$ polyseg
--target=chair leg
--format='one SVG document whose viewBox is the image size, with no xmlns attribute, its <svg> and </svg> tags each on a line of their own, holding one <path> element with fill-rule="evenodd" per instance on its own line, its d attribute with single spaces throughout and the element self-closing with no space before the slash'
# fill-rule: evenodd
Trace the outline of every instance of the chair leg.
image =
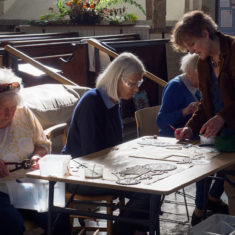
<svg viewBox="0 0 235 235">
<path fill-rule="evenodd" d="M 187 222 L 189 222 L 190 221 L 188 209 L 187 203 L 186 196 L 184 188 L 181 190 L 183 191 L 183 195 L 184 199 L 186 212 L 187 216 Z"/>
<path fill-rule="evenodd" d="M 125 206 L 125 197 L 121 197 L 123 196 L 119 197 L 119 212 L 121 213 Z"/>
<path fill-rule="evenodd" d="M 107 235 L 112 235 L 112 231 L 113 221 L 111 220 L 107 220 Z M 111 207 L 107 207 L 107 214 L 109 215 L 113 215 L 113 209 Z M 107 203 L 111 205 L 112 205 L 113 201 L 114 200 L 107 200 Z"/>
</svg>

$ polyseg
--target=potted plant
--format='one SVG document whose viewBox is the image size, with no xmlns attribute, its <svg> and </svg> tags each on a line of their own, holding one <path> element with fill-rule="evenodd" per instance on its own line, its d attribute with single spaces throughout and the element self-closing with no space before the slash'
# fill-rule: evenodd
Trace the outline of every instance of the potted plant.
<svg viewBox="0 0 235 235">
<path fill-rule="evenodd" d="M 123 3 L 127 3 L 133 5 L 145 14 L 143 7 L 134 0 L 57 0 L 56 5 L 56 9 L 49 7 L 49 12 L 41 16 L 39 21 L 30 21 L 30 24 L 50 25 L 51 24 L 86 24 L 90 25 L 99 24 L 102 22 L 114 25 L 114 24 L 133 23 L 137 20 L 137 16 L 133 13 L 126 13 L 126 7 L 120 7 L 118 9 L 115 5 Z"/>
</svg>

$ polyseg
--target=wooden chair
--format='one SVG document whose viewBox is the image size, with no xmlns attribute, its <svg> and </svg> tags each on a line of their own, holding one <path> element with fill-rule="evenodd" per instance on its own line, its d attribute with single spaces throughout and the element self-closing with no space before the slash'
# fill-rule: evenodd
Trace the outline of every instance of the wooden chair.
<svg viewBox="0 0 235 235">
<path fill-rule="evenodd" d="M 157 126 L 156 122 L 156 118 L 160 109 L 161 105 L 157 105 L 159 106 L 148 107 L 138 110 L 135 113 L 135 117 L 137 128 L 137 136 L 139 137 L 149 135 L 158 135 L 159 128 Z M 184 201 L 187 217 L 187 221 L 188 223 L 190 219 L 189 216 L 188 207 L 187 203 L 186 196 L 184 188 L 183 189 L 182 196 L 184 197 Z M 162 200 L 163 201 L 164 200 L 164 196 Z M 180 191 L 179 194 L 181 194 Z"/>
<path fill-rule="evenodd" d="M 158 135 L 158 128 L 156 124 L 156 118 L 161 106 L 159 104 L 158 106 L 148 107 L 138 110 L 135 113 L 135 117 L 137 128 L 137 135 L 138 137 L 148 135 Z"/>
<path fill-rule="evenodd" d="M 119 197 L 118 199 L 112 195 L 109 195 L 91 196 L 78 195 L 76 194 L 69 205 L 72 208 L 76 208 L 76 202 L 89 202 L 86 204 L 91 204 L 94 202 L 104 202 L 104 206 L 106 206 L 106 213 L 109 215 L 113 215 L 113 210 L 114 212 L 115 208 L 120 208 L 124 207 L 125 203 L 124 199 L 123 197 Z M 66 135 L 67 125 L 66 123 L 62 123 L 51 127 L 47 129 L 44 131 L 48 138 L 53 142 L 54 139 L 59 136 L 61 137 L 63 147 L 66 143 Z M 84 219 L 88 219 L 89 217 L 80 216 L 74 215 L 70 215 L 71 230 L 72 234 L 83 230 L 92 231 L 97 231 L 97 227 L 85 227 L 85 224 L 82 223 L 82 227 L 74 227 L 74 219 L 76 218 L 80 220 L 78 221 L 83 222 L 83 218 Z M 107 227 L 99 227 L 98 229 L 101 231 L 107 231 L 107 235 L 111 235 L 112 233 L 112 227 L 113 221 L 109 220 L 107 222 Z M 67 201 L 71 198 L 72 194 L 67 192 L 65 196 Z M 116 204 L 115 199 L 119 200 Z"/>
<path fill-rule="evenodd" d="M 78 207 L 78 209 L 81 202 L 82 204 L 93 205 L 93 209 L 96 210 L 97 206 L 94 209 L 95 202 L 102 203 L 102 206 L 105 206 L 107 215 L 113 215 L 114 210 L 118 208 L 120 209 L 124 207 L 125 203 L 123 197 L 119 197 L 118 199 L 112 195 L 106 195 L 94 196 L 80 195 L 76 194 L 73 199 L 71 203 L 69 203 L 69 207 L 74 208 Z M 97 231 L 97 229 L 100 231 L 106 231 L 108 235 L 112 235 L 112 229 L 113 221 L 109 220 L 107 220 L 107 227 L 95 226 L 86 226 L 84 220 L 85 219 L 95 219 L 87 216 L 70 215 L 71 230 L 72 234 L 77 234 L 79 231 L 79 235 L 82 230 L 89 231 Z M 70 200 L 71 199 L 72 195 L 71 193 L 66 193 L 66 201 Z M 75 219 L 77 218 L 80 224 L 80 226 L 74 226 L 74 219 Z"/>
</svg>

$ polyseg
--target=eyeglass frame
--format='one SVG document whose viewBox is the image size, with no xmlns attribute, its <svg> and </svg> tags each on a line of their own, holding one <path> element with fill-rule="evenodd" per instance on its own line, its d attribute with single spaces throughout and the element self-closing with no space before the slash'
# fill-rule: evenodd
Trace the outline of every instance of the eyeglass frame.
<svg viewBox="0 0 235 235">
<path fill-rule="evenodd" d="M 130 83 L 130 82 L 124 79 L 122 79 L 123 83 L 130 89 L 132 89 L 136 87 L 138 87 L 138 88 L 143 84 L 144 80 L 143 78 L 139 81 L 134 83 Z"/>
<path fill-rule="evenodd" d="M 0 84 L 0 93 L 13 90 L 21 88 L 20 87 L 20 83 L 18 82 L 11 82 L 13 83 L 8 83 Z"/>
</svg>

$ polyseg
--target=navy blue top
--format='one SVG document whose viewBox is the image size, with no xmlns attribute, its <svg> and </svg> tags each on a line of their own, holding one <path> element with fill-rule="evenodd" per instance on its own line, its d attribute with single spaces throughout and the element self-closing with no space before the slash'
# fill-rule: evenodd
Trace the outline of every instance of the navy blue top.
<svg viewBox="0 0 235 235">
<path fill-rule="evenodd" d="M 113 103 L 104 90 L 93 89 L 85 93 L 75 108 L 71 122 L 66 144 L 61 153 L 67 154 L 71 154 L 73 158 L 89 154 L 103 149 L 109 147 L 122 143 L 122 121 L 120 112 L 120 108 L 118 103 Z"/>
<path fill-rule="evenodd" d="M 181 75 L 179 75 L 168 82 L 167 86 L 164 89 L 162 99 L 162 103 L 161 108 L 156 119 L 156 123 L 159 129 L 160 136 L 174 137 L 174 133 L 173 129 L 169 125 L 175 126 L 173 127 L 178 128 L 184 127 L 187 122 L 192 115 L 188 115 L 184 117 L 182 113 L 182 109 L 186 108 L 191 102 L 200 101 L 196 99 L 182 81 L 179 79 Z M 199 90 L 194 88 L 196 95 L 199 99 L 201 98 Z"/>
<path fill-rule="evenodd" d="M 212 67 L 211 72 L 212 81 L 213 97 L 214 114 L 215 115 L 219 112 L 224 108 L 224 106 L 219 90 L 218 84 L 218 80 L 214 72 L 213 67 L 211 64 Z"/>
</svg>

